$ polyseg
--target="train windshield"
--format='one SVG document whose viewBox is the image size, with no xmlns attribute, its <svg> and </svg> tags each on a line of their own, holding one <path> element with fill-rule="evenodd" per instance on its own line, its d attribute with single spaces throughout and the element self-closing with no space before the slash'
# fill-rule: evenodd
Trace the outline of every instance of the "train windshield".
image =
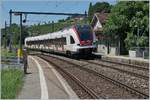
<svg viewBox="0 0 150 100">
<path fill-rule="evenodd" d="M 80 39 L 81 41 L 88 40 L 92 40 L 92 32 L 91 27 L 86 25 L 87 26 L 78 26 L 78 30 Z"/>
</svg>

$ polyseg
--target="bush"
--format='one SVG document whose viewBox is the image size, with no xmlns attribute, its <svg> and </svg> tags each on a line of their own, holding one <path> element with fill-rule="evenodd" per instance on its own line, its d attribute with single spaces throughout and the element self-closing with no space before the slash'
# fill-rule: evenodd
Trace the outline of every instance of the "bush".
<svg viewBox="0 0 150 100">
<path fill-rule="evenodd" d="M 136 47 L 137 46 L 136 43 L 137 38 L 135 34 L 134 36 L 133 33 L 131 33 L 127 32 L 127 38 L 125 40 L 125 45 L 128 50 L 132 50 L 133 46 Z"/>
</svg>

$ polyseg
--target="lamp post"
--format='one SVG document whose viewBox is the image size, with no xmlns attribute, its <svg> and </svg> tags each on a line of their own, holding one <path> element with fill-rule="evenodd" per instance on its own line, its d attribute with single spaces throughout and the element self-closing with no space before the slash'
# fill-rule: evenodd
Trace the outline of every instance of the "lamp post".
<svg viewBox="0 0 150 100">
<path fill-rule="evenodd" d="M 5 35 L 4 42 L 4 47 L 6 50 L 6 44 L 7 46 L 6 40 L 7 28 L 7 24 L 5 20 L 5 33 L 4 37 Z"/>
<path fill-rule="evenodd" d="M 13 51 L 12 50 L 12 35 L 11 30 L 12 18 L 12 10 L 9 11 L 10 21 L 10 25 L 9 29 L 10 37 L 9 48 L 9 52 Z"/>
<path fill-rule="evenodd" d="M 52 32 L 54 32 L 54 21 L 52 21 Z"/>
</svg>

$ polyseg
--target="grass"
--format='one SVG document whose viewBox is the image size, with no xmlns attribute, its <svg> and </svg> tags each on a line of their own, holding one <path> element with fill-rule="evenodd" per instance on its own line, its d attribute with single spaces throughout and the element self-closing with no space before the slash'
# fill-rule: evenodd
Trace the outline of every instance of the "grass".
<svg viewBox="0 0 150 100">
<path fill-rule="evenodd" d="M 9 52 L 7 49 L 1 48 L 1 56 L 4 57 L 16 57 L 17 55 L 15 51 L 13 49 L 12 52 Z"/>
<path fill-rule="evenodd" d="M 22 70 L 16 69 L 3 69 L 1 72 L 1 98 L 4 99 L 15 99 L 21 88 L 23 84 L 23 79 L 24 75 Z"/>
</svg>

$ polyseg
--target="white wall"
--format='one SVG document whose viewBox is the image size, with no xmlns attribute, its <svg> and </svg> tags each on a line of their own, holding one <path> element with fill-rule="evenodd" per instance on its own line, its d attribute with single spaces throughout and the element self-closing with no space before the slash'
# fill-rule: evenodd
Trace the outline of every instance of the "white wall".
<svg viewBox="0 0 150 100">
<path fill-rule="evenodd" d="M 108 49 L 107 49 L 106 45 L 102 44 L 99 44 L 97 50 L 98 53 L 107 54 Z"/>
<path fill-rule="evenodd" d="M 103 53 L 101 54 L 107 55 L 108 49 L 106 45 L 104 44 L 98 44 L 97 52 L 99 53 Z M 117 47 L 109 47 L 110 51 L 109 49 L 109 55 L 114 55 L 114 56 L 118 54 Z"/>
</svg>

